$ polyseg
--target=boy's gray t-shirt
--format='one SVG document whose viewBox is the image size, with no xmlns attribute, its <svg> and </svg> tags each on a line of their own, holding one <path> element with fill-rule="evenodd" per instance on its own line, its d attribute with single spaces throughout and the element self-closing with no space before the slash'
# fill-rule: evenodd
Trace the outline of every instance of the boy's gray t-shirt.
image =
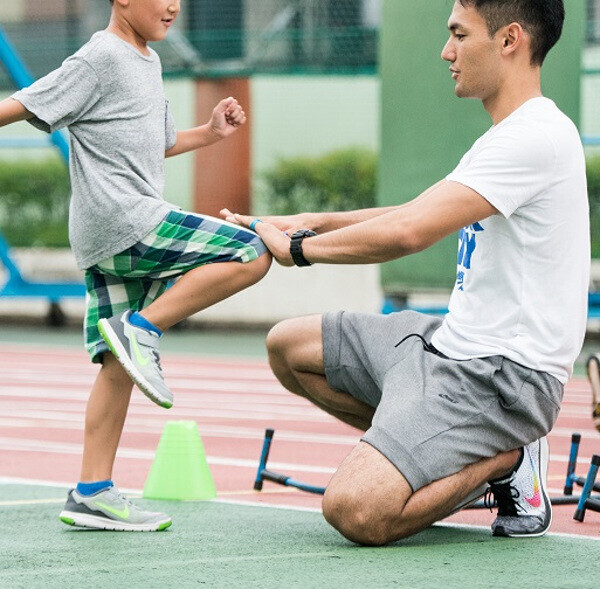
<svg viewBox="0 0 600 589">
<path fill-rule="evenodd" d="M 79 268 L 87 268 L 132 246 L 150 232 L 175 206 L 163 200 L 165 151 L 176 143 L 176 132 L 164 94 L 160 59 L 152 49 L 146 57 L 130 44 L 109 32 L 101 31 L 57 69 L 27 88 L 11 96 L 36 116 L 28 122 L 48 133 L 69 126 L 71 147 L 70 168 L 72 195 L 70 206 L 69 237 Z"/>
</svg>

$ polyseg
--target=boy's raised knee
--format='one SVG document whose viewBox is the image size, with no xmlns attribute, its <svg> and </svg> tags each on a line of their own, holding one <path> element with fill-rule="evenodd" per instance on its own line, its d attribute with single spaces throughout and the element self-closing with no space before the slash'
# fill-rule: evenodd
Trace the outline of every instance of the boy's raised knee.
<svg viewBox="0 0 600 589">
<path fill-rule="evenodd" d="M 247 264 L 248 268 L 251 268 L 254 279 L 255 277 L 255 282 L 257 282 L 263 278 L 268 272 L 271 266 L 272 260 L 272 255 L 268 252 L 261 255 L 251 263 Z"/>
</svg>

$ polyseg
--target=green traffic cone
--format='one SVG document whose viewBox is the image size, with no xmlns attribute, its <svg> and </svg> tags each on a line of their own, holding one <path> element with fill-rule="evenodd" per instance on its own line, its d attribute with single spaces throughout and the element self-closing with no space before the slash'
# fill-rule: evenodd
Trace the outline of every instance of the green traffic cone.
<svg viewBox="0 0 600 589">
<path fill-rule="evenodd" d="M 166 423 L 143 492 L 143 497 L 150 499 L 181 500 L 208 500 L 216 497 L 216 491 L 212 476 L 208 466 L 202 441 L 200 437 L 196 423 L 192 421 L 172 421 Z"/>
</svg>

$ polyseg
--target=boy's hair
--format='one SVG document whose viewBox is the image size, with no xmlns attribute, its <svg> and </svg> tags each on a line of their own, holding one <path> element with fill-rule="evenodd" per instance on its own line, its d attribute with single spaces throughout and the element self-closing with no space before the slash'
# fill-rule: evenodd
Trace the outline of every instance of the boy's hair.
<svg viewBox="0 0 600 589">
<path fill-rule="evenodd" d="M 563 0 L 459 0 L 460 4 L 466 7 L 474 7 L 479 12 L 486 22 L 489 34 L 492 38 L 500 28 L 514 22 L 519 23 L 531 38 L 531 64 L 541 66 L 547 54 L 560 38 L 565 16 L 565 12 Z"/>
</svg>

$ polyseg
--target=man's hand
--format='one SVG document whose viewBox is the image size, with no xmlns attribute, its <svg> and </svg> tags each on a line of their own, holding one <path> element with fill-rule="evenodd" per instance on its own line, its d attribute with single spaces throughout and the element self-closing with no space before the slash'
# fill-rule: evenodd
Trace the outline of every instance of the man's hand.
<svg viewBox="0 0 600 589">
<path fill-rule="evenodd" d="M 220 101 L 214 109 L 208 125 L 212 133 L 219 139 L 223 139 L 233 134 L 237 129 L 247 121 L 244 110 L 234 97 L 230 97 Z"/>
<path fill-rule="evenodd" d="M 290 237 L 291 233 L 282 231 L 273 224 L 267 221 L 261 221 L 255 224 L 254 230 L 261 238 L 273 256 L 280 265 L 290 267 L 294 265 L 293 261 L 290 254 Z M 232 212 L 225 208 L 221 210 L 220 214 L 229 222 L 234 223 L 249 228 L 252 222 L 257 220 L 255 217 L 237 214 Z"/>
</svg>

